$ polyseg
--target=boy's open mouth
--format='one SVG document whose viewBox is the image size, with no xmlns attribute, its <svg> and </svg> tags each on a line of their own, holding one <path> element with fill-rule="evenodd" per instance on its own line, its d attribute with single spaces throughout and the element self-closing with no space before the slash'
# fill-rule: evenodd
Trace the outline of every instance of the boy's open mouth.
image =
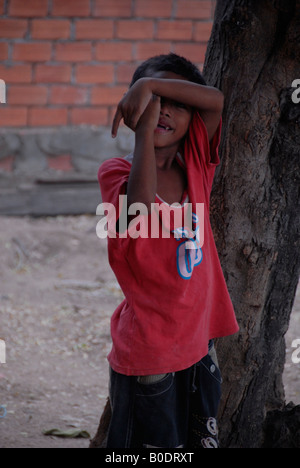
<svg viewBox="0 0 300 468">
<path fill-rule="evenodd" d="M 155 132 L 160 133 L 165 133 L 169 132 L 173 130 L 166 122 L 160 120 L 156 128 Z"/>
</svg>

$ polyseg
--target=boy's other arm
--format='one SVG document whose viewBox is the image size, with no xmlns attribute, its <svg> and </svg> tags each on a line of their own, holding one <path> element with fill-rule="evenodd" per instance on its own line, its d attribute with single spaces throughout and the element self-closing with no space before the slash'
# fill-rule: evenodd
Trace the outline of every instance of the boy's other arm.
<svg viewBox="0 0 300 468">
<path fill-rule="evenodd" d="M 135 147 L 133 160 L 127 187 L 127 197 L 128 207 L 137 202 L 145 205 L 149 214 L 151 210 L 151 204 L 155 202 L 155 198 L 157 189 L 157 173 L 154 143 L 154 131 L 158 124 L 160 113 L 160 97 L 152 95 L 152 98 L 139 120 L 135 130 Z"/>
<path fill-rule="evenodd" d="M 224 103 L 224 97 L 221 91 L 216 88 L 201 85 L 186 80 L 176 79 L 142 78 L 132 86 L 120 103 L 116 112 L 112 128 L 112 135 L 116 136 L 121 119 L 124 118 L 124 123 L 134 131 L 140 117 L 143 113 L 153 94 L 169 99 L 177 101 L 197 109 L 202 117 L 207 129 L 209 140 L 212 139 L 219 125 Z"/>
</svg>

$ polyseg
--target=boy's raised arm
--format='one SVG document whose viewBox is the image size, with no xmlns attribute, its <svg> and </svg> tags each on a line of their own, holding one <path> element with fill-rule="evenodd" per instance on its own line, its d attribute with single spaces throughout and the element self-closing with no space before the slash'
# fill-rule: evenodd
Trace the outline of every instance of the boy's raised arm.
<svg viewBox="0 0 300 468">
<path fill-rule="evenodd" d="M 198 109 L 207 129 L 209 140 L 213 138 L 219 124 L 223 109 L 224 101 L 224 97 L 221 91 L 213 87 L 205 86 L 182 79 L 164 79 L 152 78 L 142 78 L 135 83 L 129 90 L 120 102 L 115 115 L 112 128 L 112 137 L 116 136 L 121 119 L 123 118 L 126 125 L 134 131 L 140 118 L 147 106 L 153 94 L 169 99 L 172 99 Z"/>
<path fill-rule="evenodd" d="M 127 187 L 128 207 L 137 202 L 142 203 L 150 214 L 151 208 L 151 203 L 155 203 L 155 197 L 157 189 L 157 171 L 154 144 L 154 131 L 158 123 L 160 111 L 160 97 L 152 95 L 150 100 L 145 110 L 139 120 L 135 132 L 135 143 L 134 156 Z"/>
</svg>

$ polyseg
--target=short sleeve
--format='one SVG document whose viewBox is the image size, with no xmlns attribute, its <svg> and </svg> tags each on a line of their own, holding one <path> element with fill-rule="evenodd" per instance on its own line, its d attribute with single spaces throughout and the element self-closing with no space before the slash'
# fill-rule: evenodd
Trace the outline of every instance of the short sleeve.
<svg viewBox="0 0 300 468">
<path fill-rule="evenodd" d="M 218 153 L 221 135 L 222 119 L 211 141 L 209 141 L 207 130 L 205 124 L 198 111 L 197 110 L 194 114 L 191 122 L 186 140 L 185 150 L 188 155 L 192 154 L 202 165 L 208 168 L 212 166 L 216 167 L 220 163 L 219 154 Z"/>
<path fill-rule="evenodd" d="M 127 190 L 127 185 L 129 178 L 131 166 L 129 162 L 124 159 L 120 158 L 114 158 L 104 162 L 99 169 L 98 174 L 98 179 L 102 196 L 102 201 L 105 203 L 111 203 L 117 208 L 119 200 L 119 195 L 125 195 Z"/>
<path fill-rule="evenodd" d="M 220 142 L 221 138 L 222 124 L 222 118 L 219 123 L 218 127 L 210 143 L 210 164 L 217 166 L 220 164 L 219 151 Z"/>
<path fill-rule="evenodd" d="M 198 111 L 196 111 L 193 116 L 185 141 L 184 152 L 184 157 L 187 169 L 190 174 L 190 179 L 193 181 L 195 177 L 199 179 L 202 178 L 206 187 L 208 193 L 210 193 L 216 168 L 220 162 L 219 155 L 219 148 L 222 122 L 221 119 L 215 134 L 210 142 L 209 141 L 207 130 L 205 125 Z"/>
<path fill-rule="evenodd" d="M 105 161 L 101 166 L 98 172 L 98 177 L 102 198 L 102 202 L 101 206 L 108 204 L 110 205 L 107 216 L 107 220 L 111 238 L 119 237 L 119 229 L 118 222 L 123 212 L 125 205 L 127 208 L 127 202 L 124 206 L 125 199 L 124 195 L 126 195 L 128 182 L 131 168 L 131 164 L 126 159 L 118 158 L 112 158 L 112 159 Z M 125 228 L 127 231 L 127 223 Z"/>
</svg>

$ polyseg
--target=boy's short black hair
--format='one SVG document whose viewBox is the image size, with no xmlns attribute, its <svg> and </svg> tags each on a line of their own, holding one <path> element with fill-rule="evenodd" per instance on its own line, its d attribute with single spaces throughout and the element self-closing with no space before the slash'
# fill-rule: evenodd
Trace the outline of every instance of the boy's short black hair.
<svg viewBox="0 0 300 468">
<path fill-rule="evenodd" d="M 166 55 L 160 55 L 150 58 L 141 64 L 136 70 L 134 74 L 131 82 L 130 87 L 140 78 L 152 76 L 153 73 L 163 71 L 167 71 L 175 73 L 185 78 L 189 81 L 197 83 L 201 85 L 207 85 L 202 75 L 197 66 L 187 59 L 174 53 L 170 53 Z"/>
</svg>

